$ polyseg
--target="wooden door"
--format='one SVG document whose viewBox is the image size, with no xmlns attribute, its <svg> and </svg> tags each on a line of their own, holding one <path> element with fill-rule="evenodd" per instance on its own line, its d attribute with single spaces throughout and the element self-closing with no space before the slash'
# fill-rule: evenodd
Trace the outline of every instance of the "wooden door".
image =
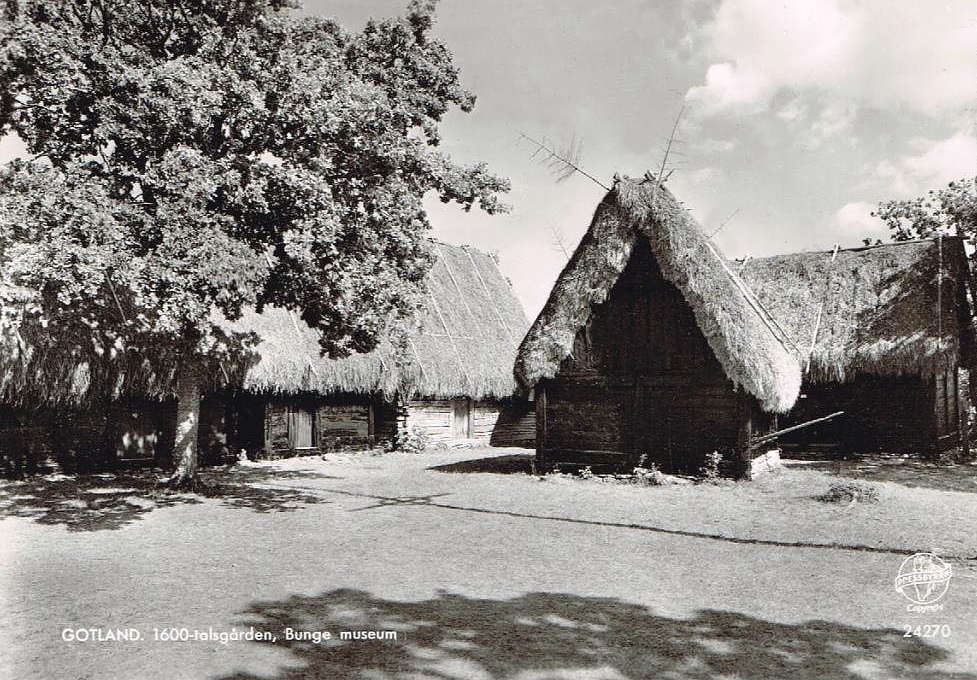
<svg viewBox="0 0 977 680">
<path fill-rule="evenodd" d="M 312 410 L 298 408 L 289 410 L 289 448 L 296 449 L 310 448 L 314 447 L 313 426 L 314 420 Z"/>
<path fill-rule="evenodd" d="M 470 438 L 469 427 L 469 413 L 470 403 L 468 399 L 456 399 L 451 401 L 452 419 L 452 428 L 451 433 L 452 439 L 466 439 Z"/>
</svg>

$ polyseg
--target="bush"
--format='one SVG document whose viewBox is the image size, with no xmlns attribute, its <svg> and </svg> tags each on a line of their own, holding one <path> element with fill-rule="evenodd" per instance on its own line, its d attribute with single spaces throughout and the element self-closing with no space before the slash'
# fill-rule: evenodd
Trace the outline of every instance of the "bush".
<svg viewBox="0 0 977 680">
<path fill-rule="evenodd" d="M 646 454 L 643 454 L 639 457 L 637 465 L 632 470 L 631 479 L 632 483 L 640 485 L 650 485 L 654 486 L 665 485 L 668 483 L 668 479 L 658 468 L 657 464 L 653 462 L 648 466 L 645 466 Z"/>
<path fill-rule="evenodd" d="M 670 478 L 663 473 L 654 465 L 648 468 L 642 467 L 637 467 L 632 470 L 632 482 L 635 484 L 649 486 L 659 486 L 671 484 Z"/>
<path fill-rule="evenodd" d="M 397 443 L 397 449 L 406 453 L 422 453 L 427 450 L 430 442 L 430 437 L 420 426 L 414 425 L 410 430 L 399 437 Z"/>
<path fill-rule="evenodd" d="M 846 482 L 834 484 L 825 493 L 818 497 L 819 501 L 836 503 L 849 502 L 876 502 L 880 499 L 878 488 L 872 485 L 858 482 Z"/>
</svg>

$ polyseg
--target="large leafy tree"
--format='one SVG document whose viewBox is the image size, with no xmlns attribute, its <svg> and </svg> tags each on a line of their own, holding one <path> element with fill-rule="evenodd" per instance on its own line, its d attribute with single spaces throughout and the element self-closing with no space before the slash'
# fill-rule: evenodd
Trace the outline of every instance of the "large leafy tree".
<svg viewBox="0 0 977 680">
<path fill-rule="evenodd" d="M 906 200 L 893 200 L 881 202 L 873 215 L 881 218 L 891 231 L 892 239 L 899 241 L 931 237 L 940 234 L 960 236 L 972 247 L 977 248 L 977 175 L 972 179 L 963 179 L 951 182 L 944 188 L 931 190 L 925 195 Z"/>
<path fill-rule="evenodd" d="M 439 121 L 452 106 L 470 111 L 475 98 L 462 88 L 449 50 L 430 35 L 435 2 L 413 1 L 403 18 L 370 22 L 362 32 L 350 33 L 330 19 L 296 16 L 287 0 L 7 0 L 0 30 L 0 133 L 15 132 L 25 143 L 32 159 L 13 161 L 0 171 L 0 297 L 17 300 L 19 312 L 0 317 L 0 336 L 19 360 L 20 387 L 37 380 L 47 392 L 77 390 L 84 372 L 84 394 L 109 394 L 142 384 L 172 391 L 178 403 L 172 486 L 194 485 L 200 393 L 215 376 L 232 376 L 254 339 L 226 332 L 224 320 L 237 318 L 244 307 L 272 304 L 288 308 L 320 332 L 322 350 L 334 357 L 373 349 L 384 332 L 414 311 L 430 261 L 425 239 L 429 226 L 420 201 L 429 190 L 468 209 L 476 204 L 491 213 L 505 208 L 497 198 L 509 185 L 480 166 L 461 167 L 437 151 Z"/>
</svg>

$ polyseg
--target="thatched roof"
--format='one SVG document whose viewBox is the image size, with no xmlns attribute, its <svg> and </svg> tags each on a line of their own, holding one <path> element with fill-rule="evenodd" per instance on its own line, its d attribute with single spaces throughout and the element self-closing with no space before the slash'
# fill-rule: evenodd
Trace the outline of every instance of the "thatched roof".
<svg viewBox="0 0 977 680">
<path fill-rule="evenodd" d="M 603 303 L 628 262 L 637 237 L 647 238 L 664 277 L 676 286 L 694 313 L 695 320 L 730 380 L 753 396 L 768 411 L 784 412 L 792 407 L 797 398 L 801 380 L 799 363 L 785 346 L 785 340 L 717 249 L 710 243 L 692 217 L 665 187 L 660 187 L 655 180 L 624 180 L 617 182 L 596 210 L 591 226 L 558 279 L 545 306 L 521 344 L 514 369 L 523 385 L 533 386 L 541 379 L 555 376 L 562 362 L 570 356 L 576 334 L 586 325 L 595 306 Z"/>
<path fill-rule="evenodd" d="M 808 252 L 753 259 L 733 265 L 751 287 L 765 308 L 777 319 L 801 348 L 803 357 L 810 353 L 807 379 L 820 381 L 848 379 L 859 373 L 882 375 L 916 374 L 925 375 L 959 361 L 962 349 L 969 354 L 972 333 L 966 289 L 969 272 L 961 239 L 944 236 L 941 244 L 935 239 L 833 251 Z"/>
<path fill-rule="evenodd" d="M 317 334 L 296 315 L 279 308 L 268 307 L 260 314 L 250 310 L 234 323 L 218 317 L 224 332 L 256 333 L 260 340 L 248 365 L 222 363 L 205 380 L 207 390 L 230 386 L 256 392 L 382 393 L 389 397 L 398 391 L 408 396 L 493 398 L 509 397 L 517 390 L 512 370 L 516 349 L 529 324 L 524 312 L 493 258 L 475 248 L 431 242 L 435 263 L 426 280 L 427 296 L 419 314 L 407 324 L 406 336 L 386 338 L 375 351 L 335 360 L 321 357 Z M 173 374 L 157 375 L 138 356 L 113 360 L 111 370 L 95 386 L 89 364 L 47 360 L 17 334 L 17 315 L 30 300 L 9 286 L 0 288 L 0 338 L 9 349 L 0 359 L 0 401 L 11 404 L 84 404 L 104 393 L 161 398 L 172 394 Z"/>
<path fill-rule="evenodd" d="M 429 291 L 415 329 L 404 344 L 391 337 L 372 352 L 335 360 L 321 357 L 316 333 L 296 316 L 283 309 L 267 308 L 259 315 L 252 311 L 228 326 L 229 330 L 256 332 L 262 340 L 256 349 L 260 359 L 244 376 L 243 388 L 254 391 L 283 393 L 312 392 L 392 393 L 402 391 L 419 396 L 440 397 L 465 396 L 476 398 L 511 396 L 516 388 L 511 371 L 517 345 L 529 324 L 524 311 L 492 257 L 472 247 L 432 243 L 436 261 L 425 282 Z"/>
</svg>

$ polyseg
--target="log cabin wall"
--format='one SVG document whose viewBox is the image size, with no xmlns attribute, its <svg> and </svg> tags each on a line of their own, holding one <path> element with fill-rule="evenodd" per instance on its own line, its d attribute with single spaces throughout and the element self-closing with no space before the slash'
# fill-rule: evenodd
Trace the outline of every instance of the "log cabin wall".
<svg viewBox="0 0 977 680">
<path fill-rule="evenodd" d="M 498 425 L 502 412 L 502 408 L 500 404 L 496 402 L 484 401 L 475 401 L 472 405 L 472 425 L 471 438 L 485 444 L 489 443 L 495 430 Z"/>
<path fill-rule="evenodd" d="M 134 399 L 122 399 L 104 406 L 81 409 L 59 408 L 36 408 L 30 409 L 0 408 L 0 472 L 6 476 L 18 476 L 24 473 L 59 471 L 69 473 L 108 470 L 124 465 L 166 465 L 169 461 L 175 417 L 175 402 Z"/>
<path fill-rule="evenodd" d="M 379 438 L 396 443 L 398 437 L 419 427 L 427 436 L 431 445 L 448 445 L 464 441 L 495 446 L 533 446 L 535 425 L 532 405 L 524 399 L 494 400 L 477 400 L 462 397 L 453 399 L 413 399 L 408 402 L 401 401 L 397 403 L 385 402 L 377 405 L 377 430 Z"/>
<path fill-rule="evenodd" d="M 5 477 L 18 477 L 24 474 L 58 471 L 64 472 L 87 471 L 109 468 L 116 462 L 113 443 L 109 438 L 109 424 L 105 410 L 40 409 L 0 407 L 0 473 Z"/>
<path fill-rule="evenodd" d="M 961 438 L 961 424 L 964 408 L 964 401 L 960 386 L 960 369 L 954 366 L 936 374 L 933 378 L 934 386 L 934 427 L 937 442 L 936 450 L 941 451 L 959 445 Z"/>
<path fill-rule="evenodd" d="M 251 458 L 272 458 L 346 448 L 359 449 L 385 442 L 395 442 L 399 432 L 407 432 L 414 424 L 423 427 L 435 444 L 471 439 L 498 446 L 533 446 L 533 417 L 531 406 L 524 401 L 416 400 L 407 403 L 400 400 L 389 401 L 360 395 L 310 396 L 273 396 L 238 392 L 205 395 L 201 402 L 198 445 L 201 465 L 227 463 L 243 449 Z M 175 401 L 120 400 L 101 410 L 69 410 L 0 408 L 0 476 L 57 470 L 67 471 L 109 469 L 120 464 L 169 465 L 175 421 Z M 289 415 L 304 410 L 313 429 L 310 447 L 295 450 L 291 428 L 298 421 Z"/>
<path fill-rule="evenodd" d="M 706 453 L 736 449 L 741 400 L 696 324 L 692 311 L 676 287 L 663 279 L 645 237 L 639 236 L 630 261 L 605 302 L 594 310 L 589 324 L 578 333 L 571 357 L 565 361 L 556 377 L 538 385 L 541 406 L 537 408 L 538 456 L 543 466 L 559 463 L 633 465 L 640 459 L 672 471 L 697 471 Z"/>
<path fill-rule="evenodd" d="M 278 457 L 303 453 L 335 450 L 339 448 L 367 448 L 375 442 L 375 425 L 374 404 L 369 398 L 353 395 L 328 398 L 304 397 L 286 397 L 270 399 L 265 403 L 263 423 L 263 455 L 267 457 Z"/>
<path fill-rule="evenodd" d="M 929 377 L 909 376 L 858 376 L 844 383 L 831 382 L 804 384 L 801 397 L 792 411 L 781 418 L 781 426 L 786 427 L 841 410 L 846 413 L 835 419 L 785 435 L 781 441 L 786 451 L 815 451 L 820 450 L 862 453 L 881 451 L 904 453 L 930 453 L 935 448 L 957 446 L 960 428 L 958 385 L 955 370 Z"/>
<path fill-rule="evenodd" d="M 535 444 L 536 425 L 535 420 L 535 404 L 523 398 L 513 398 L 500 402 L 479 402 L 479 406 L 484 404 L 487 409 L 494 409 L 495 415 L 491 429 L 487 433 L 487 441 L 491 446 L 533 448 Z M 486 426 L 490 419 L 486 416 Z"/>
<path fill-rule="evenodd" d="M 466 398 L 448 399 L 435 399 L 411 400 L 408 405 L 406 418 L 404 423 L 407 433 L 417 427 L 424 431 L 431 444 L 444 444 L 471 439 L 473 428 L 473 411 L 470 399 Z"/>
</svg>

